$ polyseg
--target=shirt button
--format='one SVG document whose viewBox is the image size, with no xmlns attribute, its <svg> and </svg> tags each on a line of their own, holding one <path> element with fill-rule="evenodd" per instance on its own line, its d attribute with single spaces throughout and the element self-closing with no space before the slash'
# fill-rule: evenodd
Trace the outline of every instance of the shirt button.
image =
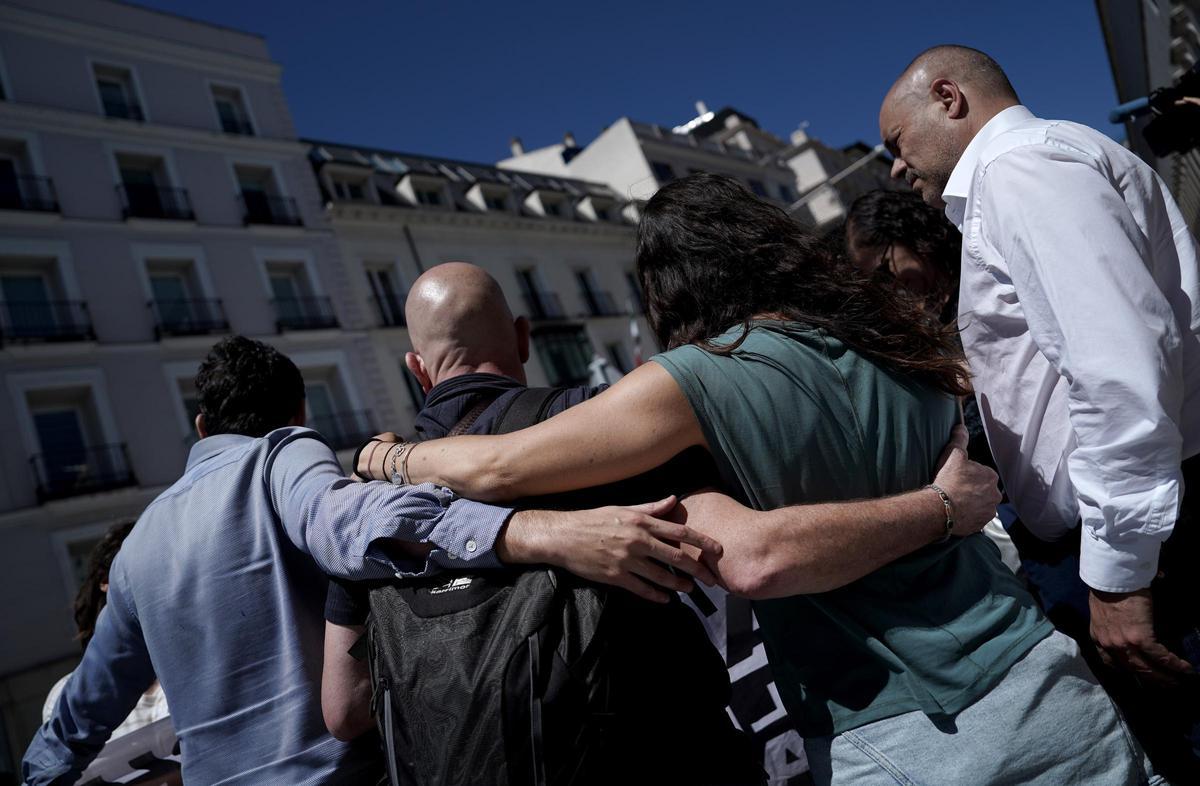
<svg viewBox="0 0 1200 786">
<path fill-rule="evenodd" d="M 466 551 L 470 553 L 474 553 L 477 549 L 477 544 L 475 540 L 469 539 L 465 544 Z"/>
<path fill-rule="evenodd" d="M 446 556 L 448 560 L 456 560 L 457 558 L 455 554 L 447 551 Z"/>
<path fill-rule="evenodd" d="M 393 575 L 398 579 L 403 579 L 405 578 L 404 574 L 400 572 L 397 572 Z"/>
</svg>

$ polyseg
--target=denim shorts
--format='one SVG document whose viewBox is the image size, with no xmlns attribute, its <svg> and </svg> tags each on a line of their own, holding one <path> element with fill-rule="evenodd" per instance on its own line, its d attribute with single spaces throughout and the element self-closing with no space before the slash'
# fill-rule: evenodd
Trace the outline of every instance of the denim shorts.
<svg viewBox="0 0 1200 786">
<path fill-rule="evenodd" d="M 957 715 L 938 718 L 917 711 L 885 719 L 837 735 L 807 739 L 805 746 L 813 777 L 817 786 L 974 786 L 1010 784 L 1113 786 L 1162 785 L 1115 707 L 1080 656 L 1076 642 L 1057 631 L 1035 646 L 989 693 Z"/>
</svg>

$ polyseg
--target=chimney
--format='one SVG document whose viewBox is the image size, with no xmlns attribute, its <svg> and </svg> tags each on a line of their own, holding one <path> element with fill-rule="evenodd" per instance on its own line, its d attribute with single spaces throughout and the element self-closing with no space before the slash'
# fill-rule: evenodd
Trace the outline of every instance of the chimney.
<svg viewBox="0 0 1200 786">
<path fill-rule="evenodd" d="M 806 130 L 809 125 L 808 120 L 800 123 L 796 130 L 792 132 L 790 139 L 792 145 L 797 146 L 803 145 L 810 138 L 806 131 Z"/>
<path fill-rule="evenodd" d="M 566 148 L 573 148 L 578 147 L 575 137 L 573 133 L 568 130 L 564 135 L 563 139 L 563 143 Z"/>
<path fill-rule="evenodd" d="M 523 155 L 525 152 L 521 139 L 515 136 L 510 139 L 510 147 L 512 155 L 515 157 Z"/>
<path fill-rule="evenodd" d="M 695 101 L 695 108 L 698 116 L 702 116 L 709 111 L 704 101 Z"/>
</svg>

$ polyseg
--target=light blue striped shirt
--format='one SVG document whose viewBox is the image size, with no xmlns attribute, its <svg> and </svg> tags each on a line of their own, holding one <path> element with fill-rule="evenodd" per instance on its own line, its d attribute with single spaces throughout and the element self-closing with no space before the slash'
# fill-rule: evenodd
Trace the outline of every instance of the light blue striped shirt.
<svg viewBox="0 0 1200 786">
<path fill-rule="evenodd" d="M 310 429 L 284 428 L 259 438 L 218 434 L 194 445 L 183 477 L 151 503 L 123 545 L 111 569 L 108 601 L 81 663 L 67 683 L 51 717 L 34 738 L 22 765 L 28 784 L 73 783 L 156 677 L 162 684 L 181 745 L 184 781 L 188 783 L 360 783 L 379 755 L 370 741 L 357 746 L 336 741 L 326 732 L 320 708 L 325 573 L 356 580 L 427 574 L 441 567 L 473 568 L 497 566 L 491 546 L 512 511 L 457 498 L 450 491 L 427 484 L 409 487 L 348 481 L 330 448 Z M 432 544 L 428 559 L 406 556 L 393 539 Z"/>
</svg>

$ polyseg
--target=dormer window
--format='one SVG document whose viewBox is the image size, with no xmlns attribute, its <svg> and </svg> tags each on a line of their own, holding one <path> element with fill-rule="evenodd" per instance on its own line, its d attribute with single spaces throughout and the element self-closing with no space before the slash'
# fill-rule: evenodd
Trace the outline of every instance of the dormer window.
<svg viewBox="0 0 1200 786">
<path fill-rule="evenodd" d="M 466 200 L 476 208 L 482 211 L 493 212 L 510 212 L 509 188 L 499 183 L 477 182 L 466 193 Z"/>
<path fill-rule="evenodd" d="M 583 216 L 599 223 L 613 222 L 616 212 L 616 206 L 614 200 L 604 196 L 588 195 L 579 202 L 578 211 Z"/>
<path fill-rule="evenodd" d="M 449 204 L 444 181 L 441 177 L 411 173 L 402 177 L 396 186 L 396 193 L 410 204 L 428 207 L 443 207 Z"/>
<path fill-rule="evenodd" d="M 525 203 L 529 210 L 536 215 L 555 218 L 571 218 L 571 206 L 565 195 L 557 191 L 545 189 L 536 189 L 527 196 Z"/>
</svg>

